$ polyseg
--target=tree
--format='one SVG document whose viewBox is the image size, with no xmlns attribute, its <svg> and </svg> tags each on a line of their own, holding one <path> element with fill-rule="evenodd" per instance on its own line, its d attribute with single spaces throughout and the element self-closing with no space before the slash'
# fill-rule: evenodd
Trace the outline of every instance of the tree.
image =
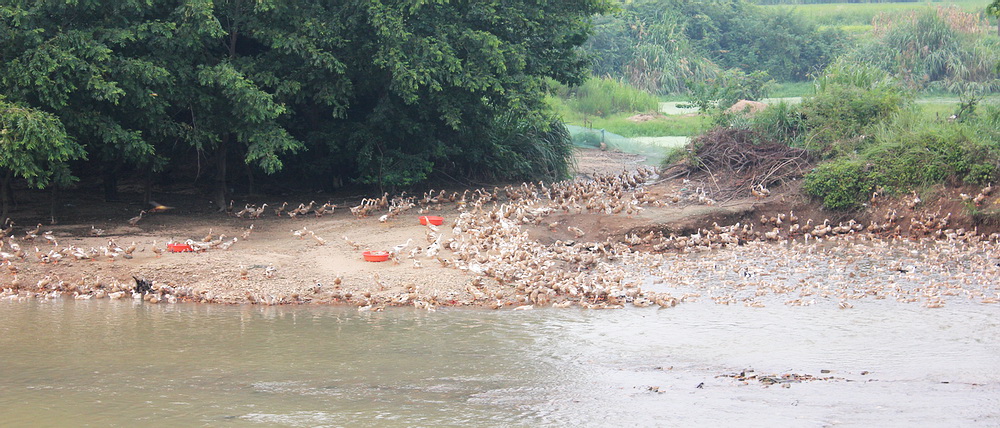
<svg viewBox="0 0 1000 428">
<path fill-rule="evenodd" d="M 155 170 L 166 168 L 196 177 L 212 176 L 211 191 L 220 208 L 226 205 L 234 177 L 242 173 L 251 192 L 258 172 L 298 179 L 300 183 L 326 187 L 346 180 L 382 186 L 412 185 L 439 173 L 477 175 L 487 168 L 518 163 L 517 171 L 565 171 L 550 161 L 565 163 L 565 150 L 550 147 L 548 161 L 533 161 L 534 144 L 549 145 L 560 139 L 542 101 L 549 78 L 567 83 L 583 81 L 587 62 L 579 47 L 591 31 L 590 17 L 612 9 L 610 0 L 492 0 L 474 1 L 422 0 L 345 0 L 337 3 L 306 0 L 127 0 L 112 2 L 67 0 L 0 0 L 0 93 L 8 103 L 49 121 L 67 136 L 40 146 L 53 152 L 68 180 L 74 173 L 91 180 L 101 170 L 108 199 L 114 198 L 117 176 L 132 172 L 148 177 Z M 71 157 L 56 156 L 70 142 L 76 145 Z M 530 137 L 508 142 L 504 129 Z M 504 113 L 511 119 L 495 120 Z"/>
<path fill-rule="evenodd" d="M 42 111 L 13 104 L 0 98 L 0 200 L 3 204 L 0 219 L 7 219 L 9 214 L 10 182 L 15 176 L 26 179 L 31 186 L 41 188 L 50 183 L 53 178 L 68 180 L 68 174 L 62 174 L 66 169 L 66 162 L 84 157 L 83 148 L 67 135 L 62 123 L 53 115 Z"/>
<path fill-rule="evenodd" d="M 3 60 L 0 68 L 2 93 L 14 102 L 51 114 L 84 150 L 95 155 L 92 160 L 104 178 L 107 198 L 114 199 L 116 174 L 124 163 L 148 163 L 155 157 L 155 149 L 150 139 L 165 121 L 163 102 L 155 98 L 155 87 L 167 83 L 168 75 L 165 70 L 133 54 L 127 47 L 157 33 L 158 29 L 147 21 L 154 10 L 142 2 L 7 2 L 0 15 L 0 29 L 6 42 L 0 50 Z M 72 178 L 67 168 L 66 177 Z"/>
<path fill-rule="evenodd" d="M 602 0 L 580 0 L 553 2 L 522 0 L 511 1 L 489 0 L 471 2 L 359 0 L 327 12 L 338 25 L 345 43 L 337 49 L 344 64 L 343 79 L 310 80 L 307 93 L 335 93 L 345 87 L 348 95 L 343 100 L 316 100 L 302 96 L 289 105 L 311 120 L 297 128 L 309 147 L 310 161 L 334 167 L 331 175 L 342 174 L 359 182 L 381 186 L 409 185 L 425 180 L 436 171 L 451 174 L 474 174 L 493 164 L 501 165 L 515 151 L 509 146 L 487 145 L 493 127 L 511 124 L 493 118 L 509 112 L 520 120 L 543 128 L 549 126 L 542 102 L 548 77 L 565 82 L 581 82 L 586 72 L 586 58 L 578 49 L 591 30 L 590 16 L 610 9 L 610 4 Z M 371 35 L 367 37 L 347 37 L 358 34 Z M 316 160 L 321 152 L 326 160 Z"/>
</svg>

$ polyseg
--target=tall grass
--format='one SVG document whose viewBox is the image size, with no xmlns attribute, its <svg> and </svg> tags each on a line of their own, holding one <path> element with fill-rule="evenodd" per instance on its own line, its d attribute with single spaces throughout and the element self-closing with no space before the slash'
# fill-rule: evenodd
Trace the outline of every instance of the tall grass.
<svg viewBox="0 0 1000 428">
<path fill-rule="evenodd" d="M 937 8 L 891 16 L 881 15 L 875 22 L 872 40 L 863 43 L 854 51 L 848 55 L 847 61 L 871 64 L 889 72 L 912 88 L 918 89 L 933 88 L 946 90 L 953 93 L 978 92 L 988 92 L 1000 89 L 1000 83 L 995 68 L 1000 61 L 1000 38 L 990 33 L 985 33 L 986 27 L 981 17 L 950 8 Z"/>
<path fill-rule="evenodd" d="M 913 189 L 942 183 L 963 183 L 983 184 L 996 180 L 998 159 L 997 140 L 983 137 L 982 129 L 993 125 L 991 116 L 964 123 L 943 121 L 928 121 L 920 113 L 909 111 L 872 127 L 871 143 L 862 149 L 822 164 L 805 177 L 805 189 L 809 194 L 823 199 L 825 206 L 832 209 L 852 209 L 860 207 L 874 189 L 881 188 L 890 193 L 904 193 Z"/>
<path fill-rule="evenodd" d="M 569 89 L 566 94 L 568 99 L 567 105 L 577 112 L 600 117 L 606 117 L 615 113 L 632 112 L 657 112 L 659 103 L 656 97 L 631 85 L 606 77 L 596 77 L 588 79 L 581 87 Z"/>
<path fill-rule="evenodd" d="M 828 66 L 824 73 L 814 80 L 815 89 L 818 94 L 824 92 L 829 88 L 837 85 L 854 87 L 865 90 L 871 90 L 896 86 L 897 82 L 887 71 L 872 64 L 865 62 L 852 61 L 843 57 Z"/>
<path fill-rule="evenodd" d="M 777 98 L 800 97 L 809 96 L 815 93 L 815 88 L 812 82 L 806 81 L 804 82 L 789 82 L 775 83 L 769 94 L 769 98 Z"/>
<path fill-rule="evenodd" d="M 568 177 L 569 166 L 572 161 L 572 139 L 565 127 L 555 117 L 545 120 L 527 120 L 512 113 L 507 113 L 493 117 L 494 123 L 486 135 L 486 141 L 491 153 L 485 157 L 486 168 L 482 169 L 488 179 L 560 180 Z"/>
<path fill-rule="evenodd" d="M 659 94 L 681 93 L 687 90 L 687 82 L 693 80 L 701 80 L 713 78 L 720 72 L 720 68 L 709 59 L 685 51 L 686 55 L 669 51 L 665 46 L 657 45 L 643 45 L 637 47 L 633 59 L 623 67 L 623 74 L 629 83 L 650 93 Z"/>
</svg>

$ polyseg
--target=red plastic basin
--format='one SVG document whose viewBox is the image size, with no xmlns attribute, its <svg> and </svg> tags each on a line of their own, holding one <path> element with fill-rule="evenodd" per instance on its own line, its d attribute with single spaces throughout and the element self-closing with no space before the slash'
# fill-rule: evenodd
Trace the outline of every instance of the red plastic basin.
<svg viewBox="0 0 1000 428">
<path fill-rule="evenodd" d="M 172 252 L 192 252 L 193 248 L 189 245 L 185 244 L 168 244 L 168 250 Z"/>
<path fill-rule="evenodd" d="M 419 219 L 421 225 L 427 225 L 429 221 L 429 223 L 436 226 L 443 224 L 444 218 L 437 216 L 420 216 Z"/>
<path fill-rule="evenodd" d="M 365 261 L 374 262 L 383 262 L 389 259 L 389 253 L 385 251 L 364 251 L 363 256 Z"/>
</svg>

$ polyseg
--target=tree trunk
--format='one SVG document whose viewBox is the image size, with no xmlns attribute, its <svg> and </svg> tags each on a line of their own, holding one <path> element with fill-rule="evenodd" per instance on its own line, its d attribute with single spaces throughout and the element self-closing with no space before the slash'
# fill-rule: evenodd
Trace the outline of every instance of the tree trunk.
<svg viewBox="0 0 1000 428">
<path fill-rule="evenodd" d="M 105 167 L 102 174 L 104 193 L 106 202 L 113 202 L 118 200 L 117 185 L 117 167 Z"/>
<path fill-rule="evenodd" d="M 10 184 L 13 174 L 11 170 L 7 170 L 3 175 L 0 184 L 0 201 L 2 201 L 2 213 L 0 213 L 0 217 L 5 223 L 9 216 L 11 201 L 11 189 Z"/>
<path fill-rule="evenodd" d="M 249 195 L 253 195 L 255 191 L 255 182 L 253 173 L 252 169 L 250 165 L 244 161 L 240 163 L 243 165 L 248 182 L 248 188 L 247 192 Z"/>
<path fill-rule="evenodd" d="M 220 212 L 225 210 L 227 206 L 227 182 L 226 178 L 227 172 L 227 153 L 231 134 L 225 134 L 222 139 L 216 153 L 216 173 L 215 194 L 214 199 Z"/>
<path fill-rule="evenodd" d="M 143 197 L 143 205 L 148 206 L 151 200 L 152 186 L 152 179 L 153 177 L 152 164 L 145 169 L 143 188 L 144 186 Z"/>
<path fill-rule="evenodd" d="M 56 216 L 57 214 L 59 198 L 59 186 L 54 183 L 51 184 L 50 203 L 50 224 L 57 224 Z"/>
</svg>

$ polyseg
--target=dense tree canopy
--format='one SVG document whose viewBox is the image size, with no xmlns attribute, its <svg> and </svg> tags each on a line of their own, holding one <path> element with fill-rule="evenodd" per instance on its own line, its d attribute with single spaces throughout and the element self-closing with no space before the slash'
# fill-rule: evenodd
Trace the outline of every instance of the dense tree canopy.
<svg viewBox="0 0 1000 428">
<path fill-rule="evenodd" d="M 586 60 L 578 48 L 590 34 L 590 16 L 610 10 L 606 0 L 455 0 L 127 0 L 111 2 L 84 0 L 1 0 L 0 5 L 0 94 L 3 125 L 0 176 L 26 179 L 34 186 L 45 186 L 55 171 L 65 171 L 61 179 L 98 170 L 112 189 L 117 176 L 130 171 L 171 171 L 214 176 L 217 201 L 222 202 L 235 175 L 252 185 L 254 174 L 280 172 L 287 177 L 313 180 L 317 189 L 348 181 L 382 185 L 407 185 L 427 179 L 432 173 L 464 174 L 504 176 L 559 172 L 552 164 L 534 165 L 536 147 L 516 138 L 495 138 L 508 132 L 551 145 L 551 120 L 541 102 L 547 77 L 566 83 L 579 82 L 586 71 Z M 523 168 L 494 169 L 509 162 Z"/>
</svg>

